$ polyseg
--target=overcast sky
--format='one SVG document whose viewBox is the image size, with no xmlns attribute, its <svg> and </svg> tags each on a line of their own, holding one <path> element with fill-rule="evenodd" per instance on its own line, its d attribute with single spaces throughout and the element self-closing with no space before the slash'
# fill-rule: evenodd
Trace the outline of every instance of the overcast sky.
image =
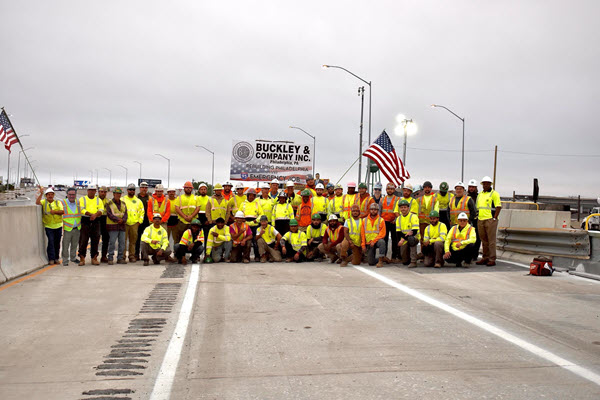
<svg viewBox="0 0 600 400">
<path fill-rule="evenodd" d="M 465 119 L 465 180 L 493 174 L 494 146 L 499 146 L 497 188 L 501 194 L 530 193 L 533 177 L 538 178 L 542 195 L 599 195 L 600 136 L 598 132 L 599 112 L 600 34 L 599 1 L 402 1 L 352 2 L 344 1 L 260 2 L 238 1 L 108 1 L 4 1 L 0 29 L 2 48 L 0 104 L 12 115 L 12 121 L 25 147 L 34 146 L 30 157 L 37 160 L 38 176 L 45 186 L 51 170 L 53 183 L 70 183 L 75 175 L 89 179 L 90 170 L 99 170 L 99 183 L 107 185 L 111 168 L 113 185 L 126 183 L 122 164 L 129 169 L 129 182 L 138 179 L 140 160 L 145 178 L 167 179 L 167 162 L 153 154 L 160 153 L 171 158 L 171 187 L 193 178 L 210 180 L 211 155 L 193 145 L 203 145 L 215 151 L 215 182 L 228 180 L 232 139 L 275 139 L 309 143 L 311 139 L 288 125 L 299 126 L 317 137 L 316 170 L 336 182 L 358 156 L 360 101 L 356 90 L 362 83 L 344 71 L 320 68 L 323 63 L 342 66 L 373 83 L 372 140 L 385 128 L 402 155 L 403 138 L 393 133 L 400 112 L 418 123 L 418 133 L 408 138 L 407 167 L 415 183 L 430 179 L 436 188 L 443 179 L 453 185 L 460 177 L 461 121 L 443 109 L 429 107 L 431 103 L 443 104 Z M 0 175 L 6 175 L 7 151 L 0 151 Z M 356 165 L 341 182 L 358 179 Z M 368 87 L 365 98 L 365 129 L 368 121 Z M 11 158 L 16 169 L 17 150 Z"/>
</svg>

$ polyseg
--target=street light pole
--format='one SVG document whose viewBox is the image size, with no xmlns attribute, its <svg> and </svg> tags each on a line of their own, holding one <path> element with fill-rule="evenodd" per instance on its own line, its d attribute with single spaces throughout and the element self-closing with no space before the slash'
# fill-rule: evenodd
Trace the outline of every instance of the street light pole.
<svg viewBox="0 0 600 400">
<path fill-rule="evenodd" d="M 125 181 L 125 186 L 129 185 L 128 184 L 127 182 L 128 178 L 127 180 L 128 169 L 126 167 L 122 165 L 117 165 L 120 167 L 124 169 L 126 174 Z"/>
<path fill-rule="evenodd" d="M 212 170 L 211 181 L 211 185 L 213 188 L 214 191 L 214 156 L 215 156 L 214 152 L 205 147 L 201 145 L 195 145 L 195 147 L 199 147 L 204 149 L 212 154 Z"/>
<path fill-rule="evenodd" d="M 156 153 L 155 155 L 163 158 L 168 161 L 168 182 L 167 186 L 170 187 L 170 159 L 166 157 L 161 154 Z"/>
<path fill-rule="evenodd" d="M 141 184 L 142 174 L 142 163 L 138 161 L 133 160 L 135 161 L 132 162 L 139 164 L 140 172 L 140 177 L 139 175 L 140 182 Z"/>
<path fill-rule="evenodd" d="M 20 166 L 20 154 L 24 152 L 36 148 L 34 147 L 29 147 L 29 148 L 21 150 L 19 153 L 18 157 L 17 176 L 17 182 L 16 184 L 20 187 Z"/>
<path fill-rule="evenodd" d="M 103 168 L 108 171 L 109 171 L 109 191 L 112 185 L 112 173 L 110 169 L 106 168 Z"/>
<path fill-rule="evenodd" d="M 289 126 L 289 128 L 293 129 L 297 129 L 300 130 L 313 139 L 313 176 L 316 175 L 315 160 L 316 162 L 316 137 L 310 134 L 303 129 L 298 127 L 293 126 Z"/>
<path fill-rule="evenodd" d="M 465 132 L 465 119 L 461 117 L 448 108 L 442 105 L 432 104 L 431 107 L 436 108 L 442 108 L 446 110 L 462 121 L 462 146 L 461 177 L 461 181 L 464 182 L 464 154 Z"/>
</svg>

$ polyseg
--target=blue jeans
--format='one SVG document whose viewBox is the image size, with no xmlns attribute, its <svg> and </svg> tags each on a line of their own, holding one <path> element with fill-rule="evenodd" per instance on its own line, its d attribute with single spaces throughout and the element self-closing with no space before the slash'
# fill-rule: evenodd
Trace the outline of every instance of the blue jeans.
<svg viewBox="0 0 600 400">
<path fill-rule="evenodd" d="M 115 246 L 118 238 L 118 245 L 117 260 L 124 260 L 125 258 L 124 251 L 125 253 L 125 231 L 108 231 L 109 236 L 108 247 L 108 251 L 107 255 L 108 260 L 112 261 L 114 256 Z"/>
<path fill-rule="evenodd" d="M 62 227 L 54 229 L 45 227 L 45 231 L 48 241 L 47 249 L 47 253 L 48 261 L 56 261 L 59 259 L 60 249 L 62 234 Z"/>
</svg>

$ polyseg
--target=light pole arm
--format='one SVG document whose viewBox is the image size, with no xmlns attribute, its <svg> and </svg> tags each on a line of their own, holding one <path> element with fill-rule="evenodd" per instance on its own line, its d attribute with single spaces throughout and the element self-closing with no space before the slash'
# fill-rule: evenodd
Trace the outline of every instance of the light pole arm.
<svg viewBox="0 0 600 400">
<path fill-rule="evenodd" d="M 316 139 L 315 136 L 312 135 L 307 132 L 303 129 L 298 127 L 293 126 L 289 126 L 291 127 L 289 128 L 296 129 L 300 130 L 310 137 L 314 139 Z"/>
<path fill-rule="evenodd" d="M 464 118 L 461 117 L 448 108 L 442 105 L 432 104 L 432 107 L 437 108 L 442 108 L 446 110 L 462 121 L 464 122 Z"/>
<path fill-rule="evenodd" d="M 371 86 L 371 82 L 369 82 L 350 71 L 343 67 L 339 66 L 327 65 L 323 65 L 323 68 L 335 68 L 340 69 L 350 74 L 356 78 L 360 80 L 366 84 L 370 86 L 369 87 Z"/>
</svg>

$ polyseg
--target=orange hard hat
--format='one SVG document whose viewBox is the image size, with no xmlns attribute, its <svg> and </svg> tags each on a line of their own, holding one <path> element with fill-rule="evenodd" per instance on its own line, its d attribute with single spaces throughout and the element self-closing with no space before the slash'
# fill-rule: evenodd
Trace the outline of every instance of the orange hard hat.
<svg viewBox="0 0 600 400">
<path fill-rule="evenodd" d="M 187 181 L 183 186 L 184 188 L 189 187 L 189 188 L 193 188 L 193 186 L 191 182 L 189 181 Z"/>
</svg>

